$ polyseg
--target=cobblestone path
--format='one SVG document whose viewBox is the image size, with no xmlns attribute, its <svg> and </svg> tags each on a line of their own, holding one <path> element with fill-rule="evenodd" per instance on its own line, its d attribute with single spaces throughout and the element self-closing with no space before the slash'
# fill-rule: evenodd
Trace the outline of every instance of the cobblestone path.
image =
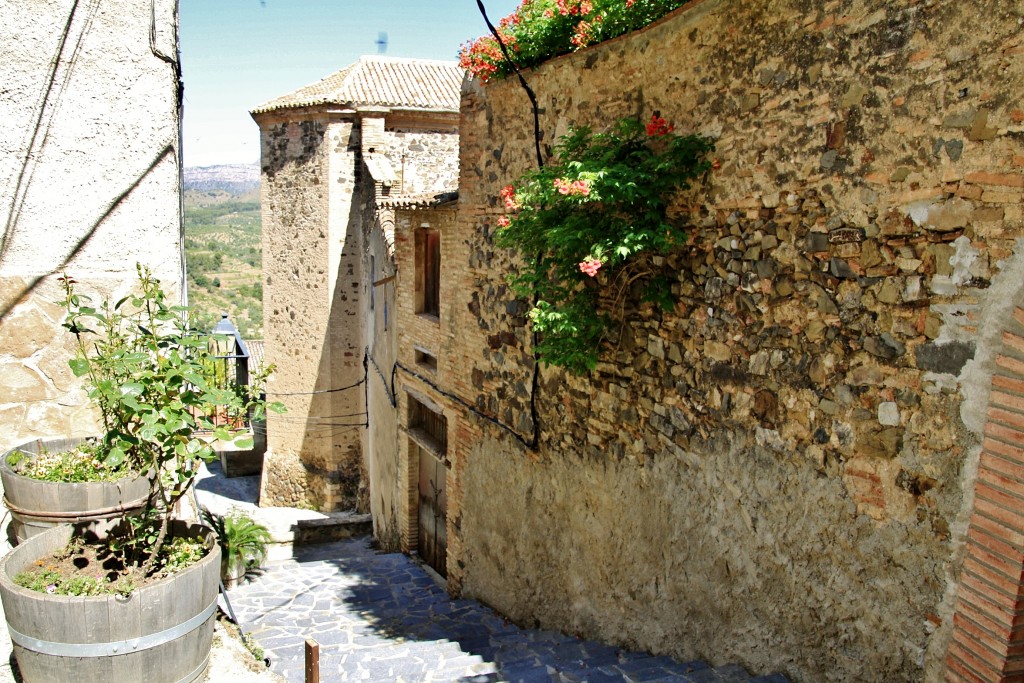
<svg viewBox="0 0 1024 683">
<path fill-rule="evenodd" d="M 519 629 L 474 600 L 453 600 L 424 570 L 403 554 L 381 554 L 370 549 L 367 537 L 301 548 L 296 557 L 270 563 L 261 575 L 229 592 L 229 599 L 243 629 L 251 634 L 272 660 L 272 669 L 292 683 L 304 682 L 304 639 L 311 638 L 320 643 L 320 672 L 323 683 L 339 681 L 419 682 L 424 681 L 464 682 L 519 681 L 524 683 L 628 681 L 698 683 L 787 683 L 782 675 L 751 677 L 739 666 L 710 667 L 702 662 L 679 663 L 667 657 L 621 651 L 617 648 L 548 631 Z"/>
</svg>

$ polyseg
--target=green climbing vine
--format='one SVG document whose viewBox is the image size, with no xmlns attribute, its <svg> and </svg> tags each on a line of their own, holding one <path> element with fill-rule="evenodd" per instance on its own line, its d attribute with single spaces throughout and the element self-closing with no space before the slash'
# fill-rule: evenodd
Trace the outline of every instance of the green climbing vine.
<svg viewBox="0 0 1024 683">
<path fill-rule="evenodd" d="M 714 142 L 700 135 L 677 135 L 672 126 L 656 113 L 646 123 L 634 118 L 621 119 L 607 133 L 595 133 L 587 127 L 574 128 L 554 147 L 554 160 L 543 168 L 529 172 L 501 191 L 500 200 L 507 213 L 499 217 L 495 244 L 521 253 L 522 265 L 509 279 L 516 294 L 535 302 L 528 317 L 539 337 L 536 350 L 542 362 L 583 374 L 596 366 L 602 341 L 608 338 L 611 319 L 599 308 L 600 297 L 614 287 L 623 292 L 637 281 L 644 283 L 644 298 L 670 308 L 673 304 L 668 281 L 647 268 L 645 256 L 666 253 L 686 242 L 685 226 L 668 214 L 673 199 L 713 166 L 708 157 Z"/>
</svg>

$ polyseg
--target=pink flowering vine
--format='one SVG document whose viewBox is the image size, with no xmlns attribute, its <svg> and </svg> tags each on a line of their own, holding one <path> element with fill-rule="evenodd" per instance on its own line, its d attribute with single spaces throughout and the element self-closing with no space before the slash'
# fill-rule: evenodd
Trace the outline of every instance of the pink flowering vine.
<svg viewBox="0 0 1024 683">
<path fill-rule="evenodd" d="M 580 271 L 593 278 L 595 276 L 602 266 L 602 262 L 597 259 L 586 259 L 578 264 Z"/>
<path fill-rule="evenodd" d="M 508 217 L 503 215 L 498 217 L 497 223 L 500 228 L 506 228 L 511 225 L 511 221 Z"/>
<path fill-rule="evenodd" d="M 593 10 L 593 3 L 589 0 L 556 0 L 556 6 L 559 12 L 563 16 L 584 16 L 590 14 Z"/>
<path fill-rule="evenodd" d="M 506 210 L 517 210 L 520 208 L 515 196 L 515 188 L 511 185 L 506 185 L 500 192 L 500 196 L 504 203 Z"/>
<path fill-rule="evenodd" d="M 557 178 L 553 180 L 553 184 L 560 194 L 568 196 L 587 196 L 590 192 L 590 181 L 583 179 L 574 181 L 570 181 L 564 178 Z"/>
</svg>

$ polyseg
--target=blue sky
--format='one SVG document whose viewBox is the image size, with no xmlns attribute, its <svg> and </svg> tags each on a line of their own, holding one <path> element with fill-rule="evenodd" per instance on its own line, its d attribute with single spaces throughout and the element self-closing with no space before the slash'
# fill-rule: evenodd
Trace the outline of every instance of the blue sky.
<svg viewBox="0 0 1024 683">
<path fill-rule="evenodd" d="M 460 45 L 487 32 L 474 0 L 263 0 L 180 0 L 180 44 L 185 85 L 184 158 L 185 166 L 203 166 L 226 163 L 250 163 L 259 160 L 259 131 L 247 112 L 254 106 L 316 81 L 356 60 L 361 55 L 378 53 L 378 34 L 387 33 L 387 56 L 441 59 L 455 59 Z M 515 9 L 519 0 L 483 0 L 489 16 L 495 22 Z"/>
</svg>

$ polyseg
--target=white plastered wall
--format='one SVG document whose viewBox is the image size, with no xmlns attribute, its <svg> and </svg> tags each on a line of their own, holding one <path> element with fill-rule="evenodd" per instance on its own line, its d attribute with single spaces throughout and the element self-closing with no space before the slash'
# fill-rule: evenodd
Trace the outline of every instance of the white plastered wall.
<svg viewBox="0 0 1024 683">
<path fill-rule="evenodd" d="M 69 341 L 61 326 L 57 277 L 64 270 L 79 282 L 81 291 L 111 297 L 127 291 L 135 280 L 135 263 L 148 264 L 175 299 L 182 287 L 177 10 L 176 0 L 0 0 L 0 136 L 0 225 L 3 236 L 0 257 L 0 449 L 45 436 L 87 434 L 96 428 L 80 387 L 66 367 Z"/>
</svg>

